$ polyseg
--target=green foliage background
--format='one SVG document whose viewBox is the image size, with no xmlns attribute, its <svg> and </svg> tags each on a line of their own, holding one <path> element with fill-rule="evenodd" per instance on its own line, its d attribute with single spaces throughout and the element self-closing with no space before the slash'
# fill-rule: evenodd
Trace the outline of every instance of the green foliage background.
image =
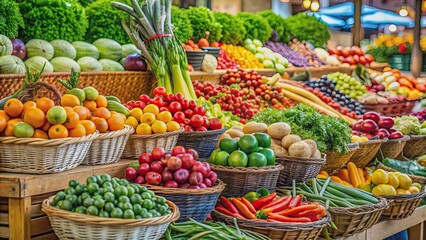
<svg viewBox="0 0 426 240">
<path fill-rule="evenodd" d="M 272 32 L 272 28 L 264 18 L 258 15 L 251 13 L 245 12 L 241 12 L 237 14 L 237 18 L 244 22 L 244 26 L 247 32 L 245 38 L 256 39 L 261 40 L 259 41 L 266 42 L 271 36 Z"/>
<path fill-rule="evenodd" d="M 281 42 L 288 42 L 290 38 L 291 33 L 290 35 L 289 27 L 288 27 L 284 18 L 270 10 L 266 10 L 256 13 L 265 19 L 266 19 L 268 23 L 271 27 L 274 30 L 278 33 Z"/>
<path fill-rule="evenodd" d="M 222 28 L 222 37 L 221 42 L 226 44 L 230 44 L 237 45 L 245 39 L 246 31 L 243 21 L 235 16 L 227 13 L 219 12 L 214 12 L 214 17 L 216 21 L 217 22 L 221 24 Z"/>
<path fill-rule="evenodd" d="M 182 42 L 187 43 L 190 38 L 193 34 L 193 31 L 190 19 L 189 19 L 184 10 L 178 7 L 174 6 L 172 6 L 172 14 L 171 12 L 172 18 L 172 23 L 174 27 L 173 31 L 175 36 Z"/>
<path fill-rule="evenodd" d="M 291 35 L 299 40 L 304 40 L 308 41 L 317 47 L 321 47 L 325 45 L 330 38 L 330 31 L 326 25 L 326 24 L 312 16 L 302 13 L 297 14 L 289 17 L 285 19 L 285 23 L 286 22 L 290 30 Z"/>
<path fill-rule="evenodd" d="M 24 26 L 24 22 L 20 12 L 19 6 L 17 5 L 15 1 L 11 0 L 4 0 L 0 1 L 0 34 L 2 34 L 10 38 L 14 38 L 18 36 L 18 32 L 19 28 Z"/>
<path fill-rule="evenodd" d="M 193 40 L 197 43 L 200 38 L 205 38 L 206 32 L 210 32 L 209 42 L 219 41 L 222 37 L 222 27 L 219 23 L 215 22 L 214 14 L 208 8 L 204 7 L 191 7 L 186 10 L 184 10 L 190 20 L 193 30 L 193 34 L 191 38 Z"/>
</svg>

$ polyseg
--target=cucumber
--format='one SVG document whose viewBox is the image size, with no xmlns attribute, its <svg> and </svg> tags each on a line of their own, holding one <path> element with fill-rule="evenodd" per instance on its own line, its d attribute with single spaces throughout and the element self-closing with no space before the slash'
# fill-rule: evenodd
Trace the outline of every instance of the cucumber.
<svg viewBox="0 0 426 240">
<path fill-rule="evenodd" d="M 367 201 L 371 203 L 377 203 L 380 201 L 379 200 L 369 193 L 359 189 L 353 189 L 333 182 L 329 182 L 329 187 L 342 192 L 351 196 L 356 199 L 359 199 Z"/>
<path fill-rule="evenodd" d="M 115 96 L 106 96 L 107 101 L 108 100 L 115 101 L 119 103 L 121 103 L 121 101 Z"/>
</svg>

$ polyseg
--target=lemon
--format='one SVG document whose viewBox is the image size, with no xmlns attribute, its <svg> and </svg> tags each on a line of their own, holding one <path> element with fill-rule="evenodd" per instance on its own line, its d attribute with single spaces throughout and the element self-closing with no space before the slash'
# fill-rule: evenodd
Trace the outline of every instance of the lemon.
<svg viewBox="0 0 426 240">
<path fill-rule="evenodd" d="M 410 177 L 407 176 L 409 175 L 404 174 L 400 174 L 398 177 L 399 183 L 399 187 L 404 189 L 409 190 L 412 185 L 412 181 Z"/>
<path fill-rule="evenodd" d="M 396 190 L 396 194 L 399 195 L 403 195 L 410 194 L 410 191 L 409 191 L 405 189 L 399 188 L 397 189 Z"/>
<path fill-rule="evenodd" d="M 372 175 L 372 182 L 376 185 L 383 184 L 387 184 L 389 181 L 388 173 L 382 169 L 378 169 L 374 171 Z"/>
<path fill-rule="evenodd" d="M 165 133 L 167 131 L 167 127 L 165 123 L 161 121 L 155 121 L 152 125 L 152 129 L 153 133 L 157 134 L 160 133 Z"/>
<path fill-rule="evenodd" d="M 416 186 L 411 186 L 408 190 L 409 194 L 413 194 L 418 193 L 420 192 L 420 188 L 419 190 Z"/>
<path fill-rule="evenodd" d="M 360 142 L 361 140 L 362 139 L 358 136 L 354 135 L 352 137 L 352 142 L 356 143 L 354 142 Z"/>
<path fill-rule="evenodd" d="M 136 119 L 140 119 L 143 114 L 143 113 L 142 109 L 138 108 L 135 108 L 131 110 L 129 114 Z"/>
<path fill-rule="evenodd" d="M 146 123 L 150 125 L 152 125 L 156 120 L 156 118 L 154 114 L 149 112 L 148 113 L 144 113 L 141 117 L 140 119 L 140 123 Z"/>
<path fill-rule="evenodd" d="M 378 185 L 372 189 L 372 193 L 375 195 L 380 195 L 385 196 L 396 195 L 396 191 L 394 187 L 388 184 L 380 184 Z"/>
<path fill-rule="evenodd" d="M 369 141 L 369 139 L 367 137 L 363 136 L 361 138 L 360 136 L 360 141 L 363 142 Z"/>
<path fill-rule="evenodd" d="M 125 123 L 126 125 L 130 125 L 131 126 L 135 129 L 137 128 L 138 124 L 139 124 L 137 119 L 135 117 L 131 116 L 130 116 L 126 119 Z"/>
<path fill-rule="evenodd" d="M 388 184 L 392 185 L 396 190 L 399 186 L 399 181 L 398 176 L 391 172 L 388 175 L 389 180 Z"/>
<path fill-rule="evenodd" d="M 372 190 L 371 185 L 372 184 L 362 184 L 357 187 L 360 189 L 371 193 Z"/>
<path fill-rule="evenodd" d="M 151 128 L 149 124 L 145 123 L 142 123 L 138 125 L 136 129 L 136 134 L 141 135 L 148 135 L 152 134 Z"/>
<path fill-rule="evenodd" d="M 416 182 L 417 183 L 413 183 L 412 186 L 414 186 L 418 188 L 420 191 L 422 188 L 421 184 Z"/>
<path fill-rule="evenodd" d="M 156 115 L 157 120 L 161 121 L 165 123 L 167 123 L 171 121 L 172 119 L 172 114 L 168 111 L 164 111 L 159 113 Z"/>
<path fill-rule="evenodd" d="M 156 116 L 159 112 L 159 110 L 158 106 L 157 106 L 153 104 L 150 104 L 146 106 L 145 107 L 143 110 L 144 113 L 152 113 Z"/>
<path fill-rule="evenodd" d="M 170 132 L 175 131 L 180 129 L 182 127 L 179 125 L 180 124 L 174 121 L 170 121 L 166 124 L 167 128 L 167 131 Z"/>
</svg>

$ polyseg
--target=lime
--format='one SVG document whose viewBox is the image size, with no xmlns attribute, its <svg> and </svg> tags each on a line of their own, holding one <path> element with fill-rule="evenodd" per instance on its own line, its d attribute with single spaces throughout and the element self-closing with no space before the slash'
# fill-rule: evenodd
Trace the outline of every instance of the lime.
<svg viewBox="0 0 426 240">
<path fill-rule="evenodd" d="M 260 132 L 252 134 L 254 135 L 258 142 L 258 146 L 265 148 L 269 148 L 271 145 L 271 139 L 270 135 L 269 135 L 265 133 L 258 133 Z"/>
<path fill-rule="evenodd" d="M 76 186 L 75 189 L 75 194 L 80 195 L 84 192 L 84 190 L 85 186 L 80 184 Z"/>
<path fill-rule="evenodd" d="M 118 202 L 118 204 L 116 204 L 118 208 L 119 207 L 121 209 L 123 209 L 124 205 L 124 203 L 122 202 Z"/>
<path fill-rule="evenodd" d="M 242 151 L 238 150 L 230 154 L 229 158 L 228 159 L 229 166 L 238 167 L 246 167 L 248 162 L 248 158 L 246 154 Z"/>
<path fill-rule="evenodd" d="M 62 200 L 64 200 L 66 196 L 66 193 L 62 191 L 61 191 L 57 193 L 55 197 L 56 199 L 57 197 L 57 201 Z"/>
<path fill-rule="evenodd" d="M 110 182 L 111 180 L 111 176 L 107 174 L 103 174 L 99 177 L 105 182 Z"/>
<path fill-rule="evenodd" d="M 144 200 L 143 204 L 143 208 L 147 209 L 149 210 L 153 208 L 153 202 L 149 199 L 145 199 L 147 200 Z"/>
<path fill-rule="evenodd" d="M 136 203 L 137 204 L 133 204 L 133 210 L 136 215 L 140 214 L 141 213 L 143 208 L 142 207 L 140 204 Z"/>
<path fill-rule="evenodd" d="M 142 216 L 141 215 L 137 215 L 136 214 L 135 219 L 142 219 Z"/>
<path fill-rule="evenodd" d="M 275 165 L 276 158 L 275 154 L 273 150 L 269 148 L 266 148 L 262 149 L 262 150 L 258 152 L 262 154 L 266 157 L 267 161 L 267 164 L 268 166 L 273 165 Z"/>
<path fill-rule="evenodd" d="M 240 150 L 246 153 L 250 153 L 256 151 L 256 150 L 258 146 L 258 142 L 255 136 L 254 136 L 250 134 L 246 134 L 239 139 L 238 144 Z"/>
<path fill-rule="evenodd" d="M 118 198 L 119 202 L 128 203 L 130 202 L 130 198 L 126 196 L 122 195 L 124 196 L 121 196 Z"/>
<path fill-rule="evenodd" d="M 80 205 L 78 206 L 82 205 L 83 201 L 81 196 L 78 196 L 77 199 L 77 205 Z"/>
<path fill-rule="evenodd" d="M 86 179 L 86 183 L 88 184 L 93 183 L 97 183 L 97 177 L 96 179 L 95 175 L 93 175 L 91 176 Z"/>
<path fill-rule="evenodd" d="M 74 188 L 78 185 L 79 185 L 78 181 L 73 179 L 74 180 L 70 180 L 69 182 L 69 186 Z"/>
<path fill-rule="evenodd" d="M 163 197 L 158 197 L 156 200 L 157 203 L 163 205 L 167 204 L 166 203 L 166 199 Z"/>
<path fill-rule="evenodd" d="M 97 207 L 95 206 L 89 206 L 86 211 L 86 212 L 88 215 L 92 215 L 97 216 L 99 213 L 99 211 Z"/>
<path fill-rule="evenodd" d="M 104 193 L 104 189 L 103 188 L 100 188 L 96 191 L 95 195 L 103 195 Z"/>
<path fill-rule="evenodd" d="M 123 205 L 122 209 L 125 210 L 129 209 L 133 209 L 133 207 L 131 203 L 129 202 L 125 202 L 127 203 L 123 203 Z"/>
<path fill-rule="evenodd" d="M 69 200 L 67 201 L 71 202 L 72 205 L 76 205 L 77 203 L 77 199 L 78 199 L 77 195 L 66 195 L 65 200 Z"/>
<path fill-rule="evenodd" d="M 118 186 L 114 188 L 114 194 L 118 197 L 123 195 L 126 196 L 128 195 L 128 189 L 124 186 Z"/>
<path fill-rule="evenodd" d="M 104 198 L 106 202 L 113 202 L 115 199 L 115 195 L 111 192 L 107 192 L 104 194 Z"/>
<path fill-rule="evenodd" d="M 141 196 L 143 199 L 151 199 L 151 196 L 149 192 L 147 191 L 145 192 L 143 192 Z"/>
<path fill-rule="evenodd" d="M 131 196 L 135 194 L 135 189 L 132 187 L 130 186 L 125 187 L 127 188 L 128 192 L 128 196 Z"/>
<path fill-rule="evenodd" d="M 83 200 L 83 206 L 88 207 L 93 205 L 94 203 L 94 199 L 90 197 Z"/>
<path fill-rule="evenodd" d="M 217 165 L 228 166 L 228 159 L 230 155 L 228 152 L 224 151 L 220 151 L 215 154 L 214 163 Z"/>
<path fill-rule="evenodd" d="M 141 195 L 137 194 L 135 194 L 131 196 L 130 199 L 131 203 L 134 204 L 140 203 L 142 200 L 142 199 Z"/>
<path fill-rule="evenodd" d="M 133 211 L 134 210 L 128 209 L 127 208 L 124 212 L 123 217 L 125 219 L 135 219 L 135 215 Z"/>
<path fill-rule="evenodd" d="M 102 211 L 100 211 L 98 216 L 101 217 L 103 217 L 108 218 L 109 217 L 109 213 L 106 211 L 100 210 Z"/>
<path fill-rule="evenodd" d="M 119 208 L 115 208 L 110 212 L 110 216 L 113 218 L 122 218 L 123 216 L 123 210 Z"/>
<path fill-rule="evenodd" d="M 70 201 L 65 199 L 65 201 L 64 199 L 60 207 L 61 209 L 70 211 L 72 209 L 73 205 Z"/>
<path fill-rule="evenodd" d="M 114 208 L 115 207 L 113 203 L 109 202 L 106 202 L 104 206 L 104 210 L 110 213 Z"/>
<path fill-rule="evenodd" d="M 238 150 L 238 141 L 235 140 L 231 138 L 223 138 L 219 143 L 219 147 L 221 151 L 224 151 L 229 153 L 229 154 L 236 150 Z"/>
<path fill-rule="evenodd" d="M 119 184 L 125 186 L 129 186 L 129 182 L 125 179 L 120 179 L 119 182 Z"/>
<path fill-rule="evenodd" d="M 68 187 L 65 189 L 65 193 L 68 195 L 72 195 L 75 194 L 75 189 L 72 187 Z"/>
<path fill-rule="evenodd" d="M 61 201 L 58 201 L 57 205 L 55 207 L 59 208 L 60 209 L 61 209 L 63 204 L 64 200 L 59 200 Z"/>
<path fill-rule="evenodd" d="M 130 183 L 130 187 L 133 188 L 134 193 L 140 193 L 140 191 L 137 185 L 132 183 L 131 185 Z M 130 194 L 130 196 L 132 195 L 134 194 Z"/>
<path fill-rule="evenodd" d="M 163 215 L 166 214 L 166 213 L 168 209 L 169 208 L 163 205 L 159 207 L 158 206 L 158 210 L 162 216 Z"/>
<path fill-rule="evenodd" d="M 105 204 L 105 200 L 101 199 L 97 199 L 95 200 L 94 201 L 94 206 L 95 206 L 99 209 L 103 208 Z"/>
<path fill-rule="evenodd" d="M 248 157 L 248 166 L 251 167 L 259 167 L 266 166 L 267 164 L 267 159 L 263 154 L 256 152 L 252 152 Z"/>
<path fill-rule="evenodd" d="M 86 192 L 83 192 L 81 195 L 81 197 L 83 201 L 87 198 L 90 198 L 91 197 L 90 193 Z"/>
<path fill-rule="evenodd" d="M 101 186 L 103 183 L 103 181 L 99 175 L 94 175 L 94 176 L 96 179 L 96 183 L 97 183 Z"/>
<path fill-rule="evenodd" d="M 94 194 L 95 193 L 99 190 L 99 185 L 96 183 L 90 183 L 87 185 L 87 189 L 90 194 Z"/>
<path fill-rule="evenodd" d="M 102 185 L 103 188 L 110 187 L 112 187 L 113 186 L 111 182 L 104 182 Z"/>
<path fill-rule="evenodd" d="M 152 209 L 150 211 L 149 209 L 149 214 L 150 212 L 153 216 L 154 217 L 158 217 L 162 215 L 157 211 L 158 210 Z"/>
<path fill-rule="evenodd" d="M 75 208 L 75 212 L 77 213 L 86 214 L 86 207 L 82 206 L 79 206 Z"/>
<path fill-rule="evenodd" d="M 262 147 L 258 147 L 256 150 L 256 152 L 259 152 L 263 149 L 265 148 Z"/>
<path fill-rule="evenodd" d="M 216 164 L 214 160 L 215 159 L 215 155 L 222 150 L 218 149 L 215 149 L 211 154 L 209 158 L 209 163 L 214 164 Z"/>
<path fill-rule="evenodd" d="M 142 218 L 153 218 L 153 215 L 151 213 L 147 212 L 142 214 Z"/>
<path fill-rule="evenodd" d="M 104 193 L 109 192 L 114 193 L 114 188 L 112 187 L 104 187 L 103 190 Z"/>
<path fill-rule="evenodd" d="M 147 191 L 150 195 L 152 199 L 155 195 L 155 194 L 152 190 L 148 190 Z"/>
<path fill-rule="evenodd" d="M 147 187 L 145 186 L 137 185 L 139 189 L 139 191 L 140 193 L 148 191 Z"/>
</svg>

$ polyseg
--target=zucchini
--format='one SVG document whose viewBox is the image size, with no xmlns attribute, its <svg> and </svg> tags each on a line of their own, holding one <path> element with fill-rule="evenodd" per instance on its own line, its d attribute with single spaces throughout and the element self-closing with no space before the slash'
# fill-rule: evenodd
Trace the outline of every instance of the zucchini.
<svg viewBox="0 0 426 240">
<path fill-rule="evenodd" d="M 351 196 L 355 199 L 358 199 L 365 200 L 371 203 L 377 203 L 380 201 L 379 200 L 369 193 L 359 189 L 350 188 L 330 181 L 329 186 L 330 187 L 338 191 L 340 191 L 347 194 Z"/>
</svg>

